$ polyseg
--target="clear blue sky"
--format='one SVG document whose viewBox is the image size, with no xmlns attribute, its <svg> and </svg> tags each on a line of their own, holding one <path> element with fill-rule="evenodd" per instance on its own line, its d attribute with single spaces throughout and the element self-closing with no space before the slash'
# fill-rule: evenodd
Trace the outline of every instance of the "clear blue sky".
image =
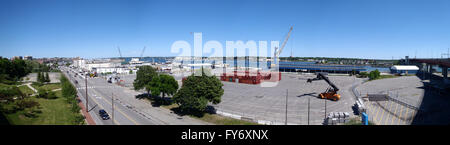
<svg viewBox="0 0 450 145">
<path fill-rule="evenodd" d="M 193 35 L 189 32 L 203 32 L 203 42 L 210 40 L 219 40 L 224 46 L 226 40 L 282 40 L 292 24 L 294 28 L 292 36 L 281 56 L 289 56 L 292 47 L 294 56 L 348 57 L 361 58 L 397 59 L 408 55 L 412 57 L 440 57 L 450 46 L 450 0 L 295 0 L 289 1 L 285 0 L 271 1 L 251 0 L 245 1 L 223 0 L 188 1 L 184 0 L 153 1 L 97 0 L 0 0 L 0 56 L 6 57 L 30 55 L 34 57 L 69 57 L 78 56 L 87 58 L 104 57 L 119 57 L 116 46 L 120 46 L 123 56 L 139 56 L 143 46 L 147 47 L 144 56 L 176 56 L 169 51 L 172 43 L 178 40 L 185 40 L 192 43 Z"/>
</svg>

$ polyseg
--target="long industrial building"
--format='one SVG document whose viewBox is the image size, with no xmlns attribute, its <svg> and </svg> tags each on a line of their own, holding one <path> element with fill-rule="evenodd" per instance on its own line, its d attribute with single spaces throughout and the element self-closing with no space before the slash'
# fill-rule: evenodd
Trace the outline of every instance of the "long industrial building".
<svg viewBox="0 0 450 145">
<path fill-rule="evenodd" d="M 316 64 L 313 62 L 309 63 L 305 62 L 279 62 L 279 69 L 280 71 L 289 72 L 321 72 L 340 73 L 350 73 L 353 71 L 358 72 L 367 71 L 367 68 L 364 66 L 343 65 L 334 65 Z"/>
</svg>

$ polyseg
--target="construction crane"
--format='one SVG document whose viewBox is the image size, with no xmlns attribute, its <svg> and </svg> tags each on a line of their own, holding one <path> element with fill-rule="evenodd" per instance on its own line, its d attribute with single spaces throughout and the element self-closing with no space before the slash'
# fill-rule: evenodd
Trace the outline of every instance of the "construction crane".
<svg viewBox="0 0 450 145">
<path fill-rule="evenodd" d="M 142 59 L 143 54 L 146 48 L 145 45 L 141 53 L 140 58 Z"/>
<path fill-rule="evenodd" d="M 122 57 L 122 53 L 121 55 L 120 47 L 118 47 L 118 51 L 120 56 L 121 59 Z"/>
<path fill-rule="evenodd" d="M 272 68 L 276 66 L 275 62 L 277 62 L 278 57 L 279 59 L 279 55 L 280 55 L 288 40 L 293 29 L 293 26 L 291 26 L 287 35 L 280 48 L 278 50 L 278 47 L 275 47 L 274 56 L 272 60 L 271 67 Z"/>
<path fill-rule="evenodd" d="M 337 93 L 339 90 L 339 88 L 331 82 L 328 78 L 325 73 L 318 73 L 316 78 L 310 79 L 307 80 L 308 83 L 312 83 L 310 82 L 320 80 L 324 80 L 333 88 L 329 88 L 324 92 L 320 94 L 319 95 L 320 98 L 325 99 L 330 99 L 336 101 L 340 99 L 340 95 Z"/>
</svg>

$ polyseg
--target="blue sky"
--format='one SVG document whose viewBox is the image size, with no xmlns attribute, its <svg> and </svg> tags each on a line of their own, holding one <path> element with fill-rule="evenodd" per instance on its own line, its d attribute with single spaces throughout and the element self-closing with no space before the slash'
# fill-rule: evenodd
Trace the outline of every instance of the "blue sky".
<svg viewBox="0 0 450 145">
<path fill-rule="evenodd" d="M 178 40 L 184 40 L 190 42 L 193 48 L 193 36 L 190 32 L 203 32 L 203 42 L 210 40 L 216 40 L 225 45 L 225 41 L 248 40 L 277 40 L 281 41 L 288 31 L 290 26 L 295 26 L 292 35 L 281 56 L 290 56 L 292 47 L 294 56 L 346 57 L 359 58 L 397 59 L 408 55 L 412 57 L 441 57 L 441 53 L 446 53 L 450 45 L 450 1 L 446 0 L 291 0 L 266 1 L 260 0 L 246 0 L 242 1 L 228 0 L 199 0 L 187 1 L 183 0 L 149 1 L 101 0 L 0 0 L 0 56 L 6 57 L 30 55 L 34 57 L 71 57 L 78 56 L 87 58 L 106 57 L 119 57 L 117 46 L 120 46 L 123 56 L 139 56 L 144 46 L 146 46 L 145 56 L 177 56 L 169 51 L 172 43 Z"/>
</svg>

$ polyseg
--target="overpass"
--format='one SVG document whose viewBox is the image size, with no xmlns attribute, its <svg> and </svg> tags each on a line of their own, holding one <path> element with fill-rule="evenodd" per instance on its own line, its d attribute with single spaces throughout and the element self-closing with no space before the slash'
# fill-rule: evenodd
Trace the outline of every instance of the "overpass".
<svg viewBox="0 0 450 145">
<path fill-rule="evenodd" d="M 433 65 L 437 65 L 442 68 L 442 72 L 443 80 L 445 83 L 450 83 L 449 79 L 448 78 L 448 69 L 450 66 L 450 59 L 448 58 L 444 58 L 446 59 L 411 59 L 407 60 L 408 62 L 415 63 L 420 63 L 424 65 L 419 65 L 419 66 L 421 70 L 426 72 L 430 74 L 431 76 L 432 72 L 432 67 Z"/>
</svg>

